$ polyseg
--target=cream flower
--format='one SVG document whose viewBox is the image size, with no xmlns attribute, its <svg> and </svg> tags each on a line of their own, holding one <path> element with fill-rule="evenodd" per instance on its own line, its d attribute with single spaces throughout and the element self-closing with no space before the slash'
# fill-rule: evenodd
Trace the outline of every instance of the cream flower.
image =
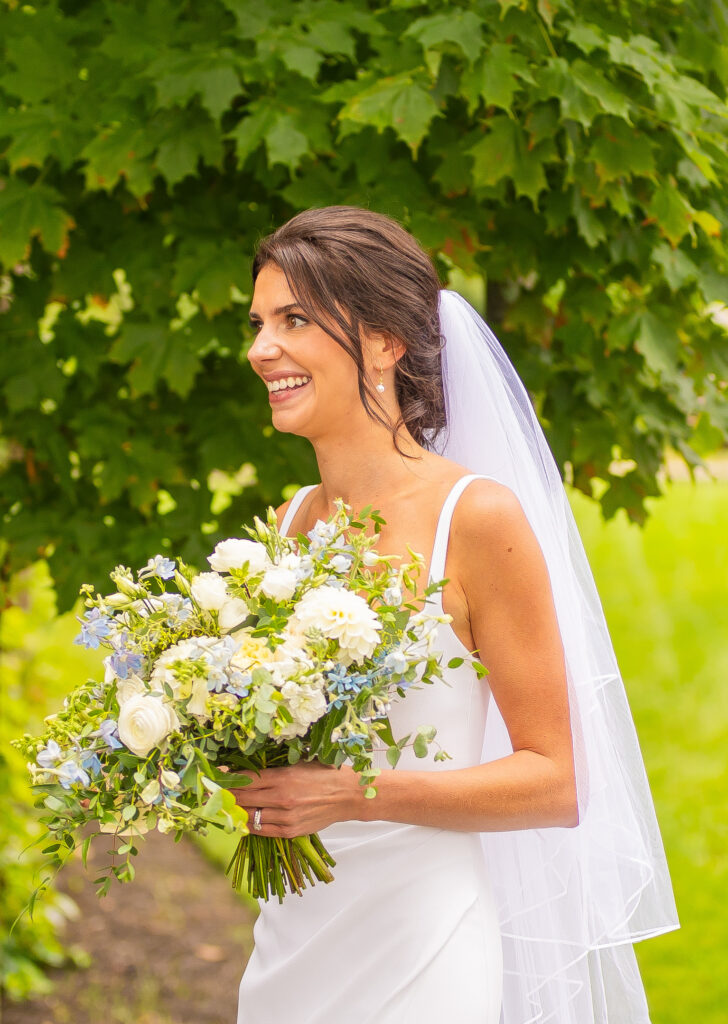
<svg viewBox="0 0 728 1024">
<path fill-rule="evenodd" d="M 304 669 L 311 669 L 315 665 L 309 651 L 295 638 L 287 637 L 284 642 L 278 645 L 273 653 L 273 658 L 268 667 L 272 673 L 275 684 L 280 687 L 292 676 Z"/>
<path fill-rule="evenodd" d="M 210 718 L 208 702 L 209 693 L 207 679 L 203 677 L 196 676 L 192 681 L 191 686 L 191 695 L 186 707 L 187 712 L 196 716 L 204 722 Z"/>
<path fill-rule="evenodd" d="M 281 693 L 284 699 L 284 704 L 293 716 L 293 722 L 285 723 L 279 734 L 279 739 L 288 739 L 305 734 L 312 723 L 319 719 L 326 712 L 327 706 L 326 697 L 319 687 L 308 685 L 300 685 L 294 682 L 286 682 L 281 688 Z"/>
<path fill-rule="evenodd" d="M 120 708 L 132 697 L 147 692 L 147 687 L 143 680 L 137 675 L 132 675 L 126 679 L 118 679 L 116 685 L 116 695 Z"/>
<path fill-rule="evenodd" d="M 217 611 L 229 600 L 225 579 L 215 572 L 199 573 L 192 581 L 190 588 L 192 596 L 199 606 L 204 610 Z"/>
<path fill-rule="evenodd" d="M 235 538 L 230 538 L 217 544 L 212 555 L 207 559 L 212 569 L 217 572 L 224 572 L 233 569 L 241 569 L 246 561 L 249 565 L 249 570 L 252 575 L 263 570 L 270 562 L 267 550 L 263 544 L 255 541 Z"/>
<path fill-rule="evenodd" d="M 279 566 L 274 566 L 266 570 L 260 585 L 260 591 L 266 596 L 274 600 L 284 601 L 290 599 L 295 592 L 297 584 L 296 576 L 293 570 Z"/>
<path fill-rule="evenodd" d="M 340 660 L 345 664 L 362 661 L 372 654 L 379 642 L 381 623 L 376 614 L 362 597 L 344 588 L 323 585 L 307 592 L 296 605 L 287 630 L 294 635 L 298 631 L 317 628 L 327 637 L 338 641 L 340 648 Z"/>
<path fill-rule="evenodd" d="M 232 597 L 228 597 L 225 602 L 219 610 L 218 621 L 221 630 L 228 631 L 235 629 L 249 615 L 249 609 L 247 604 L 242 598 Z"/>
<path fill-rule="evenodd" d="M 256 637 L 248 633 L 242 632 L 235 635 L 240 644 L 230 660 L 230 666 L 244 671 L 249 671 L 256 667 L 272 660 L 273 653 L 262 637 Z"/>
<path fill-rule="evenodd" d="M 138 694 L 133 696 L 121 707 L 118 722 L 118 731 L 121 742 L 134 753 L 140 756 L 146 756 L 153 747 L 160 745 L 170 732 L 179 728 L 180 723 L 174 710 L 170 704 L 151 694 Z"/>
</svg>

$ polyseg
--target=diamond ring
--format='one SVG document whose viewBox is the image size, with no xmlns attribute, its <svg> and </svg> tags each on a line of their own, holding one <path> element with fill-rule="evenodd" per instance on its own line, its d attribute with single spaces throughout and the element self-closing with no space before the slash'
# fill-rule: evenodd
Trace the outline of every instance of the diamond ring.
<svg viewBox="0 0 728 1024">
<path fill-rule="evenodd" d="M 258 831 L 262 829 L 261 818 L 261 808 L 256 808 L 255 810 L 253 822 L 253 828 Z"/>
</svg>

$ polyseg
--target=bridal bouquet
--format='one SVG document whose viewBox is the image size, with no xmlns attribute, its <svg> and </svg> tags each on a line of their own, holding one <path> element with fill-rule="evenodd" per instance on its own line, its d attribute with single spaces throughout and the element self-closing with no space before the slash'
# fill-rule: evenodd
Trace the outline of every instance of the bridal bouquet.
<svg viewBox="0 0 728 1024">
<path fill-rule="evenodd" d="M 441 655 L 433 649 L 436 622 L 449 620 L 403 600 L 403 584 L 414 594 L 423 557 L 408 548 L 412 561 L 397 568 L 374 550 L 383 521 L 369 506 L 352 520 L 349 506 L 338 498 L 334 515 L 295 539 L 279 535 L 274 509 L 244 528 L 251 539 L 224 539 L 208 559 L 212 571 L 200 572 L 158 554 L 136 573 L 119 566 L 110 575 L 116 591 L 103 597 L 88 584 L 81 588 L 86 607 L 77 643 L 107 650 L 104 679 L 84 682 L 65 697 L 62 710 L 46 718 L 44 734 L 12 741 L 25 755 L 52 842 L 44 849 L 58 864 L 77 847 L 77 833 L 90 821 L 99 827 L 81 843 L 84 865 L 91 838 L 105 832 L 121 839 L 106 874 L 95 879 L 104 895 L 113 879 L 132 881 L 137 839 L 153 827 L 163 833 L 206 832 L 210 825 L 241 835 L 228 869 L 237 890 L 245 883 L 253 896 L 267 900 L 331 878 L 334 863 L 317 834 L 288 839 L 249 834 L 246 815 L 229 789 L 245 786 L 258 769 L 315 759 L 337 767 L 348 760 L 359 774 L 367 797 L 376 796 L 372 751 L 383 742 L 391 766 L 411 740 L 416 756 L 425 757 L 437 731 L 430 725 L 395 741 L 387 716 L 392 698 L 415 683 L 431 683 L 442 677 Z M 374 522 L 374 537 L 363 532 L 367 518 Z M 425 597 L 443 585 L 435 581 L 425 591 Z M 450 756 L 438 750 L 436 761 Z"/>
</svg>

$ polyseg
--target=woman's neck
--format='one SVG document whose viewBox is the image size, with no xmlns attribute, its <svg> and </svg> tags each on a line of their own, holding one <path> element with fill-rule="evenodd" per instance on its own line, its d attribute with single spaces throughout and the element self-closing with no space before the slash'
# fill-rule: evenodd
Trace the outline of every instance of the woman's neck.
<svg viewBox="0 0 728 1024">
<path fill-rule="evenodd" d="M 356 512 L 368 504 L 378 505 L 381 497 L 402 494 L 421 485 L 426 475 L 432 455 L 415 441 L 406 429 L 399 430 L 399 444 L 406 457 L 395 449 L 391 431 L 377 424 L 372 424 L 371 429 L 345 437 L 339 432 L 336 437 L 317 439 L 313 443 L 322 484 L 322 500 L 332 512 L 334 498 L 341 497 Z"/>
</svg>

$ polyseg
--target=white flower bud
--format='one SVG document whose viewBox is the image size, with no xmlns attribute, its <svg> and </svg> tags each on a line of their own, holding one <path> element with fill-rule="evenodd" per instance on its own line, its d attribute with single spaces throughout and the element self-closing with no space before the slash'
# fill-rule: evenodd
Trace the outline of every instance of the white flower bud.
<svg viewBox="0 0 728 1024">
<path fill-rule="evenodd" d="M 228 599 L 227 587 L 224 579 L 215 572 L 199 573 L 191 582 L 191 593 L 193 598 L 202 609 L 208 611 L 219 610 Z"/>
</svg>

